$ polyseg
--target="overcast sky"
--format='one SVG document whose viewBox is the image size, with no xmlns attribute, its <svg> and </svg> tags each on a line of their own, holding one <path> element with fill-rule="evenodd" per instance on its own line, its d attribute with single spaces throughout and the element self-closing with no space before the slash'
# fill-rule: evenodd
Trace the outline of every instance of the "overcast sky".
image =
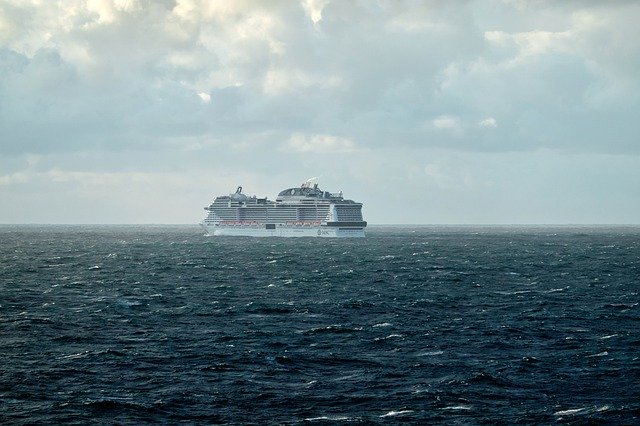
<svg viewBox="0 0 640 426">
<path fill-rule="evenodd" d="M 196 223 L 204 217 L 203 206 L 242 185 L 246 193 L 274 198 L 279 191 L 317 176 L 321 187 L 364 203 L 364 216 L 370 223 L 455 224 L 640 223 L 640 1 L 357 1 L 61 0 L 0 0 L 0 223 Z"/>
</svg>

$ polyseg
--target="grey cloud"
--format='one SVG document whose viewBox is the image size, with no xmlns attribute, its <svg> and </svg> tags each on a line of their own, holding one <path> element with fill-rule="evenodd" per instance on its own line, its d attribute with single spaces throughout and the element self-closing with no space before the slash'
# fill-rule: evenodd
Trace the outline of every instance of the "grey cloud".
<svg viewBox="0 0 640 426">
<path fill-rule="evenodd" d="M 33 185 L 38 197 L 62 184 L 66 197 L 72 197 L 74 188 L 91 199 L 79 177 L 87 176 L 95 191 L 112 200 L 126 179 L 141 179 L 127 200 L 137 205 L 135 194 L 150 202 L 144 191 L 145 178 L 156 189 L 178 181 L 171 189 L 179 193 L 208 181 L 232 187 L 235 175 L 262 195 L 271 195 L 283 183 L 323 173 L 328 184 L 361 194 L 370 207 L 373 221 L 428 222 L 509 220 L 509 212 L 526 222 L 536 219 L 508 203 L 527 187 L 541 199 L 536 213 L 550 221 L 562 193 L 548 190 L 554 180 L 565 182 L 563 187 L 592 200 L 607 195 L 602 187 L 591 199 L 579 176 L 596 188 L 599 176 L 588 168 L 602 168 L 602 179 L 626 192 L 640 185 L 638 172 L 616 173 L 616 167 L 635 167 L 639 154 L 640 60 L 639 3 L 464 1 L 318 2 L 322 10 L 294 2 L 163 1 L 95 2 L 74 1 L 34 3 L 0 0 L 0 192 L 11 197 Z M 426 194 L 420 209 L 435 212 L 432 218 L 405 217 L 401 211 L 387 218 L 376 196 L 380 190 L 392 191 L 398 202 L 417 193 Z M 172 211 L 171 219 L 201 207 L 198 198 L 209 194 L 191 193 L 185 209 Z M 625 209 L 615 220 L 628 220 L 639 205 L 609 197 Z M 568 219 L 580 204 L 577 194 L 556 220 Z M 519 170 L 545 164 L 552 180 L 538 178 L 544 167 L 520 176 Z M 589 167 L 575 164 L 588 157 Z M 484 205 L 483 217 L 474 206 Z M 564 181 L 563 170 L 572 172 Z"/>
<path fill-rule="evenodd" d="M 533 54 L 512 66 L 504 65 L 517 59 L 520 48 L 512 42 L 502 47 L 489 44 L 483 34 L 495 28 L 475 18 L 476 3 L 455 4 L 397 2 L 376 4 L 329 2 L 322 11 L 322 20 L 314 25 L 299 6 L 285 3 L 235 11 L 229 22 L 215 14 L 180 19 L 172 2 L 164 4 L 141 2 L 139 8 L 117 12 L 109 23 L 99 23 L 100 15 L 90 11 L 80 13 L 65 32 L 50 26 L 51 39 L 32 55 L 5 48 L 4 59 L 2 94 L 15 108 L 1 116 L 13 151 L 36 152 L 45 135 L 60 135 L 58 143 L 78 149 L 85 145 L 137 144 L 162 145 L 163 134 L 168 137 L 201 135 L 215 138 L 223 134 L 266 131 L 276 128 L 293 132 L 330 133 L 352 137 L 372 146 L 384 146 L 392 137 L 397 144 L 453 146 L 457 149 L 488 150 L 528 149 L 544 146 L 585 150 L 609 150 L 612 143 L 622 152 L 637 151 L 637 145 L 629 142 L 629 132 L 640 130 L 619 113 L 615 105 L 606 110 L 588 103 L 600 86 L 607 86 L 606 76 L 598 75 L 594 68 L 628 70 L 639 43 L 627 40 L 632 47 L 616 47 L 621 30 L 595 25 L 593 33 L 582 25 L 576 36 L 595 47 L 590 50 L 580 45 L 576 50 Z M 463 138 L 425 131 L 424 123 L 442 114 L 460 117 L 466 129 Z M 472 125 L 485 116 L 495 117 L 501 125 L 495 133 L 476 134 Z M 555 16 L 568 30 L 575 24 L 574 14 L 590 9 L 577 7 Z M 538 14 L 525 4 L 515 8 L 492 2 L 493 9 L 503 12 L 524 9 L 532 17 L 549 15 L 548 8 Z M 619 122 L 606 144 L 601 141 L 607 134 L 593 130 L 612 122 Z M 624 11 L 639 14 L 637 6 L 610 10 L 604 19 L 611 20 Z M 202 90 L 213 95 L 210 107 L 203 106 L 195 95 Z M 637 108 L 637 93 L 627 93 Z M 256 33 L 238 34 L 238 28 L 246 28 Z M 612 45 L 611 53 L 605 55 L 607 39 Z M 27 25 L 48 24 L 35 19 Z M 457 70 L 454 76 L 446 74 L 453 67 Z"/>
</svg>

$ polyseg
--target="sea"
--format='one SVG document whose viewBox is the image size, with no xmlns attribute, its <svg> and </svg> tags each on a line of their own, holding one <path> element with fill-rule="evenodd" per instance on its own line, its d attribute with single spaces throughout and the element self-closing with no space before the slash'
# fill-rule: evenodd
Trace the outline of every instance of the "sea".
<svg viewBox="0 0 640 426">
<path fill-rule="evenodd" d="M 2 225 L 0 231 L 0 423 L 13 425 L 50 424 L 398 424 L 640 424 L 640 227 L 536 226 L 370 226 L 364 239 L 206 237 L 197 226 L 84 226 Z"/>
</svg>

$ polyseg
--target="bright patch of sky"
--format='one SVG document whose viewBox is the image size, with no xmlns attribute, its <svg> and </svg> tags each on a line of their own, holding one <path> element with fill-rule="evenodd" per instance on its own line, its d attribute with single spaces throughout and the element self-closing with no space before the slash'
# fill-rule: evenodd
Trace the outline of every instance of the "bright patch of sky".
<svg viewBox="0 0 640 426">
<path fill-rule="evenodd" d="M 146 0 L 68 0 L 64 2 L 0 0 L 0 223 L 196 223 L 205 215 L 202 206 L 242 184 L 247 193 L 274 198 L 280 190 L 319 175 L 319 186 L 365 203 L 364 216 L 371 223 L 639 223 L 640 214 L 640 3 L 635 1 L 507 1 L 491 0 L 458 2 L 410 1 L 350 2 L 331 0 L 272 1 Z"/>
</svg>

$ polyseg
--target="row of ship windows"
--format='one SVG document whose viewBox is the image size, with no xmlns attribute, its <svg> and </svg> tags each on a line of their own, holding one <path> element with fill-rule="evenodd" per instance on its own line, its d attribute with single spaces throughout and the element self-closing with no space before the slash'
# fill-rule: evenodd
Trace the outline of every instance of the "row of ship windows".
<svg viewBox="0 0 640 426">
<path fill-rule="evenodd" d="M 328 211 L 330 206 L 305 206 L 303 207 L 282 207 L 270 208 L 268 211 L 295 211 L 301 210 L 308 211 Z M 220 206 L 216 206 L 215 209 L 217 211 L 255 211 L 267 211 L 264 207 L 257 206 L 245 207 L 241 208 L 235 207 Z M 355 209 L 344 209 L 347 210 L 357 210 Z"/>
<path fill-rule="evenodd" d="M 362 215 L 360 214 L 346 214 L 348 215 L 342 214 L 338 214 L 338 220 L 345 221 L 358 220 L 362 220 Z"/>
<path fill-rule="evenodd" d="M 262 216 L 248 216 L 240 215 L 239 217 L 234 215 L 215 215 L 219 218 L 225 220 L 324 220 L 327 218 L 324 216 L 297 216 L 293 215 L 289 216 L 268 216 L 270 217 Z"/>
<path fill-rule="evenodd" d="M 249 219 L 280 219 L 284 220 L 311 219 L 325 219 L 328 213 L 328 209 L 303 208 L 275 211 L 271 210 L 267 211 L 263 209 L 253 209 L 249 208 L 240 210 L 234 208 L 228 209 L 222 208 L 210 213 L 223 219 Z M 362 214 L 360 208 L 336 208 L 337 220 L 346 221 L 356 220 L 357 221 L 362 220 Z"/>
<path fill-rule="evenodd" d="M 245 205 L 238 204 L 229 206 L 228 203 L 213 203 L 210 207 L 217 208 L 249 208 L 272 209 L 286 209 L 309 208 L 329 208 L 332 204 L 314 204 L 304 203 L 281 205 L 282 204 L 272 205 L 259 205 L 255 204 Z M 346 206 L 339 206 L 339 208 L 345 208 L 350 209 L 358 206 L 344 205 Z"/>
<path fill-rule="evenodd" d="M 241 217 L 294 217 L 298 216 L 303 217 L 325 217 L 327 216 L 326 212 L 275 212 L 267 214 L 264 212 L 237 212 L 235 211 L 223 212 L 217 211 L 219 212 L 211 213 L 219 216 L 232 217 L 240 216 Z M 349 213 L 340 212 L 336 214 L 340 218 L 358 218 L 362 217 L 361 212 L 347 212 Z"/>
<path fill-rule="evenodd" d="M 361 221 L 362 217 L 361 206 L 336 206 L 337 219 L 341 221 Z"/>
<path fill-rule="evenodd" d="M 325 216 L 329 213 L 325 211 L 304 211 L 276 212 L 265 212 L 247 211 L 235 212 L 232 211 L 228 212 L 219 212 L 216 214 L 226 214 L 235 215 L 235 214 L 251 216 L 289 216 L 293 215 L 308 216 Z"/>
<path fill-rule="evenodd" d="M 271 210 L 267 211 L 260 209 L 244 209 L 240 210 L 236 209 L 216 209 L 214 214 L 223 214 L 234 215 L 238 214 L 243 215 L 273 215 L 277 216 L 284 215 L 294 215 L 298 214 L 303 215 L 327 215 L 329 211 L 328 209 L 306 209 L 284 210 L 277 211 Z"/>
<path fill-rule="evenodd" d="M 242 208 L 221 206 L 219 207 L 215 207 L 215 211 L 261 211 L 278 212 L 301 211 L 329 211 L 329 206 L 320 206 L 290 207 L 283 207 L 266 209 L 266 208 L 255 206 L 257 207 L 246 207 Z M 337 207 L 336 210 L 339 213 L 356 213 L 361 212 L 361 207 Z"/>
<path fill-rule="evenodd" d="M 320 216 L 326 216 L 328 213 L 328 211 L 305 210 L 291 211 L 274 211 L 264 212 L 266 211 L 244 210 L 240 211 L 236 210 L 216 210 L 215 212 L 211 212 L 212 214 L 223 215 L 244 215 L 275 216 L 289 216 L 293 215 Z"/>
</svg>

